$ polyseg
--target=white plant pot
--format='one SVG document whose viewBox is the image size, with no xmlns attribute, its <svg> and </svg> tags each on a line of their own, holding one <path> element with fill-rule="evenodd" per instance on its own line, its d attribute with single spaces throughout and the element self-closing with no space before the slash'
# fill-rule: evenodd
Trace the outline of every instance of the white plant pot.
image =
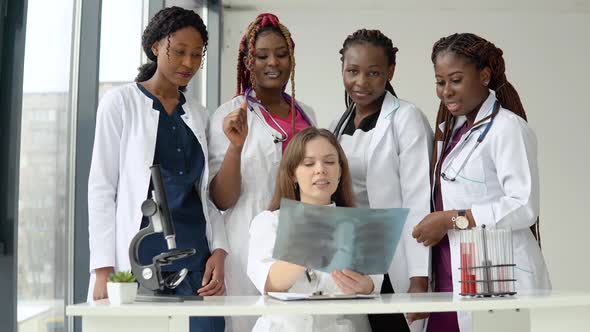
<svg viewBox="0 0 590 332">
<path fill-rule="evenodd" d="M 136 282 L 122 283 L 107 282 L 107 291 L 110 304 L 130 304 L 134 302 L 137 294 L 138 285 Z"/>
</svg>

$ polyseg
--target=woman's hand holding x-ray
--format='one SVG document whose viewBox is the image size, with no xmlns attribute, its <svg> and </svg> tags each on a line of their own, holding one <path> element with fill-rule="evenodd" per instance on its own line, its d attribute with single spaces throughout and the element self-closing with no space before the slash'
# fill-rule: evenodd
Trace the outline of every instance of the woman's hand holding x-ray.
<svg viewBox="0 0 590 332">
<path fill-rule="evenodd" d="M 368 294 L 372 293 L 374 289 L 374 285 L 372 279 L 368 276 L 358 273 L 348 269 L 342 270 L 336 270 L 331 273 L 332 278 L 340 289 L 344 294 Z"/>
<path fill-rule="evenodd" d="M 229 140 L 232 146 L 237 148 L 241 148 L 245 141 L 248 134 L 247 113 L 247 101 L 245 98 L 240 107 L 232 112 L 225 116 L 223 123 L 223 130 L 226 136 Z"/>
</svg>

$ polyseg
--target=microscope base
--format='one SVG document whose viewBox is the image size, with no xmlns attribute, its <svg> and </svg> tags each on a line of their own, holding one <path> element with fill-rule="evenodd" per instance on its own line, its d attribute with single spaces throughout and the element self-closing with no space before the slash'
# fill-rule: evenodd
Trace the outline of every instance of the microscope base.
<svg viewBox="0 0 590 332">
<path fill-rule="evenodd" d="M 174 302 L 195 301 L 202 301 L 204 297 L 196 295 L 177 295 L 160 294 L 156 295 L 137 295 L 135 301 L 138 302 Z"/>
</svg>

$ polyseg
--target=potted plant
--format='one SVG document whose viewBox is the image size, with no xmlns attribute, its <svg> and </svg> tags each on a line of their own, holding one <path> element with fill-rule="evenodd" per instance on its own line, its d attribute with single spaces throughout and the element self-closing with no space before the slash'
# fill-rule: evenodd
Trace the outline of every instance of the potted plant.
<svg viewBox="0 0 590 332">
<path fill-rule="evenodd" d="M 107 283 L 107 291 L 109 300 L 111 304 L 128 304 L 133 303 L 136 297 L 138 287 L 136 281 L 135 277 L 128 271 L 120 271 L 115 273 L 111 273 L 109 277 L 109 281 Z"/>
</svg>

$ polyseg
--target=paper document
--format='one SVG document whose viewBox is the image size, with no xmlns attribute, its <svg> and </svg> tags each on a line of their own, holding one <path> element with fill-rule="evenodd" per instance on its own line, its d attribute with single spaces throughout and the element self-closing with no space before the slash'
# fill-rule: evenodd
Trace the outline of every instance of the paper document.
<svg viewBox="0 0 590 332">
<path fill-rule="evenodd" d="M 330 273 L 335 270 L 350 269 L 363 274 L 383 274 L 387 272 L 400 239 L 409 210 L 405 208 L 379 209 L 338 207 L 306 204 L 297 201 L 282 199 L 281 203 L 277 236 L 273 254 L 273 258 L 297 264 L 312 269 Z"/>
<path fill-rule="evenodd" d="M 286 301 L 311 300 L 326 300 L 359 299 L 372 299 L 377 296 L 373 294 L 352 294 L 348 295 L 342 294 L 320 295 L 301 293 L 274 292 L 273 292 L 267 292 L 268 296 L 279 300 Z"/>
</svg>

